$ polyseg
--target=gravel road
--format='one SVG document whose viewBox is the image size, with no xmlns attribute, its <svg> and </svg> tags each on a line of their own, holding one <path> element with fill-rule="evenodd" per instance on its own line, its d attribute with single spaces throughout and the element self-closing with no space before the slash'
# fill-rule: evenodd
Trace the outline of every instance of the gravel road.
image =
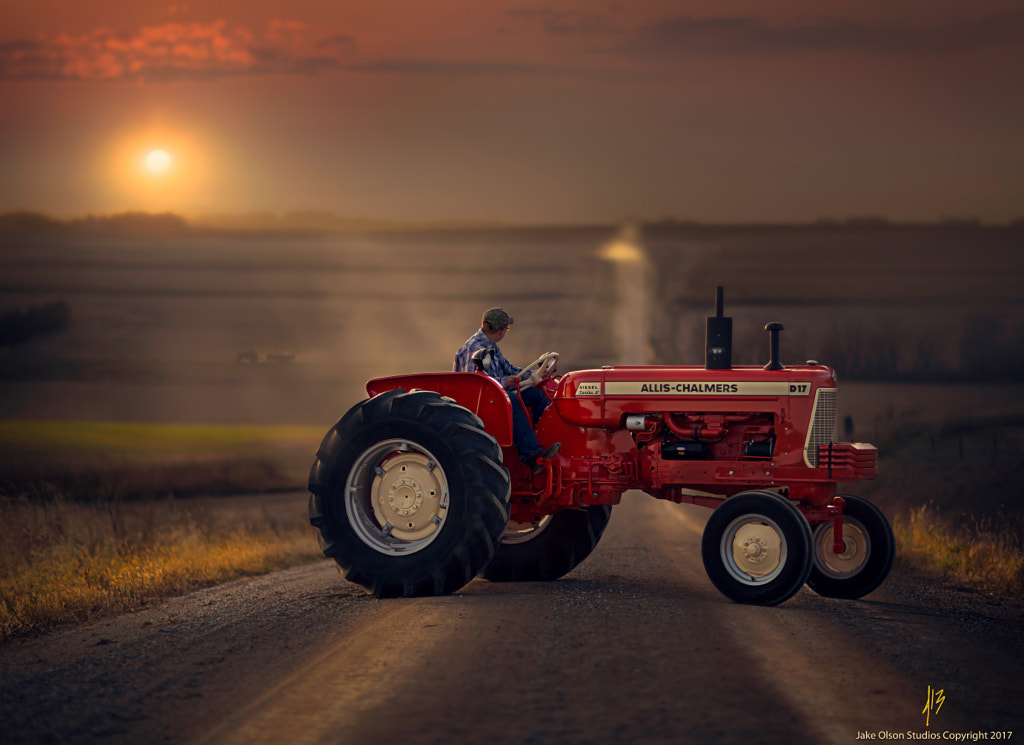
<svg viewBox="0 0 1024 745">
<path fill-rule="evenodd" d="M 705 577 L 698 549 L 705 511 L 628 493 L 594 554 L 566 578 L 552 583 L 497 584 L 477 579 L 453 597 L 380 601 L 343 580 L 328 561 L 203 590 L 144 610 L 30 639 L 12 640 L 0 647 L 0 742 L 9 743 L 544 743 L 846 743 L 862 733 L 986 733 L 1020 730 L 1024 689 L 1018 669 L 1024 657 L 1024 605 L 944 588 L 897 572 L 882 588 L 861 601 L 828 600 L 806 589 L 782 606 L 769 608 L 735 605 L 718 594 Z M 944 703 L 925 720 L 929 688 L 943 691 Z"/>
</svg>

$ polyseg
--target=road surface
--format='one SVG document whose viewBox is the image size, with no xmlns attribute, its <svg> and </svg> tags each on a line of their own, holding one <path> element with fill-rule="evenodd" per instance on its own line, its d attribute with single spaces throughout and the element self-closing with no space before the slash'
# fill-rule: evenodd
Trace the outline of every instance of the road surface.
<svg viewBox="0 0 1024 745">
<path fill-rule="evenodd" d="M 1021 674 L 1023 605 L 943 588 L 896 572 L 880 590 L 861 601 L 831 601 L 805 589 L 784 605 L 771 608 L 736 605 L 718 594 L 704 575 L 698 547 L 705 511 L 627 493 L 595 553 L 562 581 L 505 585 L 477 579 L 454 596 L 380 601 L 343 580 L 328 561 L 204 590 L 142 611 L 0 646 L 0 741 L 7 743 L 343 743 L 377 745 L 384 743 L 855 743 L 859 733 L 970 734 L 1020 730 L 1023 692 Z M 942 690 L 942 706 L 924 712 L 931 692 Z"/>
</svg>

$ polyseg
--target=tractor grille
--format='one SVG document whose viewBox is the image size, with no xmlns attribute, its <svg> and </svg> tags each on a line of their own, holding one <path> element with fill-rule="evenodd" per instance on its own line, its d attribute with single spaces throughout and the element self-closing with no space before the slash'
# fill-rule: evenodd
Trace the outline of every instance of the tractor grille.
<svg viewBox="0 0 1024 745">
<path fill-rule="evenodd" d="M 811 416 L 810 427 L 805 445 L 805 460 L 810 467 L 819 467 L 819 446 L 835 441 L 835 432 L 837 412 L 837 388 L 829 389 L 819 389 L 816 393 L 815 400 Z"/>
</svg>

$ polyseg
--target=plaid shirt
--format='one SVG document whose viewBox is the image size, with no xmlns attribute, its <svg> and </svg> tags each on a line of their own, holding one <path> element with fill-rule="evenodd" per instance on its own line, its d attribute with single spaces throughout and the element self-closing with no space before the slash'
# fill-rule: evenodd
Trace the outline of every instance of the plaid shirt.
<svg viewBox="0 0 1024 745">
<path fill-rule="evenodd" d="M 454 371 L 459 372 L 473 372 L 477 370 L 472 360 L 472 355 L 479 349 L 491 349 L 493 353 L 493 360 L 486 373 L 504 386 L 504 379 L 509 376 L 518 375 L 522 372 L 522 368 L 512 365 L 503 354 L 498 346 L 488 339 L 484 331 L 480 329 L 460 347 L 455 356 Z"/>
</svg>

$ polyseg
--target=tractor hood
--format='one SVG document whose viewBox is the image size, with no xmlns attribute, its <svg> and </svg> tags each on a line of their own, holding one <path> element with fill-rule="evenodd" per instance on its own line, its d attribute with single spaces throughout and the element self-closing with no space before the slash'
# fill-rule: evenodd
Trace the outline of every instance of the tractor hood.
<svg viewBox="0 0 1024 745">
<path fill-rule="evenodd" d="M 792 414 L 804 410 L 809 417 L 817 390 L 835 388 L 836 380 L 833 369 L 817 364 L 770 371 L 758 366 L 737 366 L 727 370 L 711 370 L 695 366 L 652 367 L 648 366 L 613 366 L 567 373 L 560 380 L 554 402 L 560 415 L 567 423 L 583 427 L 621 427 L 627 415 L 666 412 L 709 412 L 754 411 L 777 412 L 780 397 L 788 400 Z"/>
</svg>

